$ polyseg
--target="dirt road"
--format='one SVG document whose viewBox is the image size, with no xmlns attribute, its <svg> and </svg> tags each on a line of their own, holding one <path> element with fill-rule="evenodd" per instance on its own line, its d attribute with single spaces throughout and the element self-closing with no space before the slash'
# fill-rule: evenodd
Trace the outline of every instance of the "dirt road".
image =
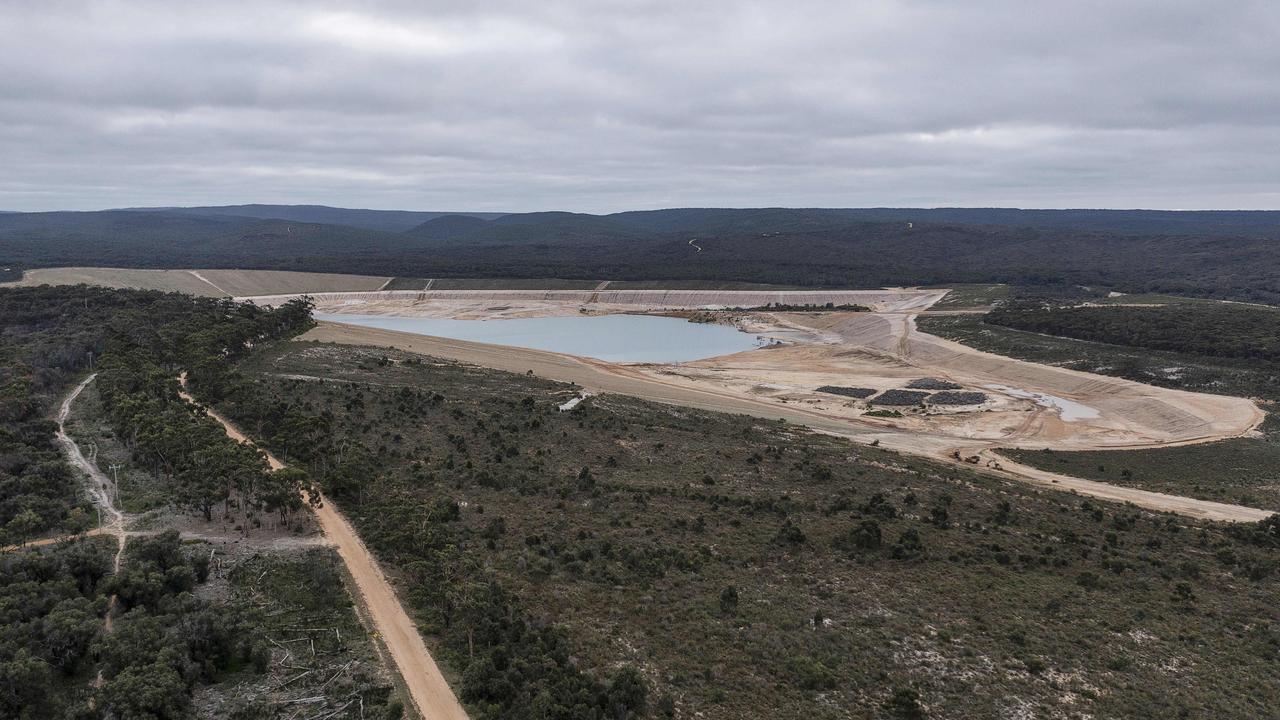
<svg viewBox="0 0 1280 720">
<path fill-rule="evenodd" d="M 83 537 L 89 537 L 106 534 L 106 530 L 100 527 L 91 529 L 83 533 L 72 535 L 64 535 L 33 540 L 17 545 L 9 545 L 0 547 L 0 553 L 5 553 L 29 548 L 46 546 Z"/>
<path fill-rule="evenodd" d="M 333 504 L 326 500 L 314 511 L 323 532 L 334 545 L 363 597 L 364 603 L 375 626 L 409 692 L 414 707 L 427 720 L 465 720 L 467 716 L 427 649 L 414 623 L 409 617 L 376 560 L 365 546 L 349 523 Z M 228 436 L 242 443 L 253 444 L 233 423 L 211 409 L 205 408 L 209 415 L 223 425 Z M 282 469 L 285 465 L 267 451 L 263 450 L 271 469 Z M 185 391 L 180 393 L 183 399 L 193 404 L 199 403 Z M 185 376 L 179 381 L 185 387 Z"/>
<path fill-rule="evenodd" d="M 971 442 L 946 433 L 900 429 L 876 421 L 836 416 L 794 404 L 781 404 L 710 383 L 693 383 L 683 378 L 665 379 L 663 373 L 640 367 L 615 364 L 550 352 L 425 336 L 401 332 L 324 322 L 299 338 L 306 340 L 395 348 L 517 373 L 532 372 L 540 377 L 578 384 L 589 391 L 616 393 L 662 403 L 783 420 L 865 443 L 877 442 L 881 447 L 953 464 L 987 474 L 1114 501 L 1129 502 L 1149 510 L 1178 513 L 1190 517 L 1220 521 L 1253 522 L 1272 513 L 1260 509 L 1168 495 L 1043 472 L 999 458 L 1001 469 L 954 461 L 952 454 L 962 445 L 971 451 L 991 452 L 996 443 Z"/>
<path fill-rule="evenodd" d="M 90 494 L 98 508 L 106 517 L 107 522 L 99 527 L 101 533 L 114 535 L 117 542 L 117 550 L 113 560 L 113 573 L 119 573 L 123 554 L 129 533 L 125 529 L 124 514 L 113 504 L 116 493 L 115 483 L 109 478 L 93 463 L 86 458 L 77 443 L 70 437 L 65 428 L 73 402 L 96 377 L 94 372 L 75 387 L 62 402 L 57 417 L 58 429 L 55 437 L 63 447 L 69 461 L 87 475 Z M 111 633 L 114 629 L 114 613 L 119 597 L 114 594 L 110 597 L 104 619 L 104 632 Z M 95 682 L 100 685 L 102 676 L 100 671 Z"/>
</svg>

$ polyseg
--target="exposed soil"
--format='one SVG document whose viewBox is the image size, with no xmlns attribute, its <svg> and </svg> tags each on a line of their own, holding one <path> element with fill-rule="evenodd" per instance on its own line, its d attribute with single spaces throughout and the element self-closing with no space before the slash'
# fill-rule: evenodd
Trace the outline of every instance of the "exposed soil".
<svg viewBox="0 0 1280 720">
<path fill-rule="evenodd" d="M 785 345 L 677 365 L 621 365 L 560 354 L 324 323 L 301 339 L 392 347 L 580 384 L 590 390 L 621 393 L 657 401 L 787 420 L 901 451 L 959 463 L 999 447 L 1049 448 L 1067 450 L 1136 449 L 1213 441 L 1248 434 L 1263 418 L 1263 412 L 1247 399 L 1191 393 L 1014 360 L 981 352 L 916 330 L 914 314 L 938 296 L 888 290 L 880 313 L 750 313 L 739 321 L 749 332 L 786 339 Z M 858 386 L 883 391 L 902 387 L 925 375 L 988 396 L 985 404 L 907 411 L 901 418 L 866 416 L 868 404 L 817 391 L 824 385 Z M 1056 485 L 1099 497 L 1123 499 L 1148 508 L 1224 520 L 1256 520 L 1268 514 L 1263 510 L 1170 498 L 1037 471 L 1033 473 L 994 457 L 982 456 L 981 464 L 990 472 Z M 506 302 L 500 313 L 485 315 L 478 303 L 466 310 L 454 302 L 380 300 L 376 307 L 385 314 L 438 313 L 442 316 L 510 317 L 512 312 L 578 312 L 571 304 L 544 300 Z M 732 304 L 733 293 L 719 292 L 716 297 Z M 367 303 L 352 312 L 371 313 Z"/>
<path fill-rule="evenodd" d="M 27 270 L 21 280 L 8 284 L 23 286 L 85 284 L 109 287 L 165 290 L 212 297 L 308 292 L 313 291 L 373 291 L 388 284 L 392 278 L 370 276 L 286 271 L 209 269 L 193 270 L 167 270 L 123 268 L 66 267 Z"/>
</svg>

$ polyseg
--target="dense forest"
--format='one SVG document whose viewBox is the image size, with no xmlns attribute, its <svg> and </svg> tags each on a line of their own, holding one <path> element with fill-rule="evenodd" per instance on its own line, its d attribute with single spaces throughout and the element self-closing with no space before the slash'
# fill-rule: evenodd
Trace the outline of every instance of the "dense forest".
<svg viewBox="0 0 1280 720">
<path fill-rule="evenodd" d="M 431 278 L 485 277 L 750 282 L 811 286 L 865 287 L 973 282 L 1100 286 L 1128 292 L 1165 292 L 1264 302 L 1280 302 L 1280 257 L 1272 247 L 1280 227 L 1277 213 L 1111 211 L 687 209 L 593 215 L 548 212 L 501 215 L 442 215 L 400 232 L 412 217 L 368 211 L 247 206 L 243 208 L 0 214 L 0 267 L 87 265 L 134 267 L 220 267 L 324 271 Z"/>
<path fill-rule="evenodd" d="M 1138 348 L 1178 352 L 1217 358 L 1234 358 L 1280 364 L 1280 310 L 1240 304 L 1211 303 L 1091 304 L 1061 304 L 1049 301 L 1002 302 L 984 317 L 986 323 L 1027 331 Z"/>
<path fill-rule="evenodd" d="M 193 383 L 215 396 L 225 376 L 233 371 L 229 362 L 245 353 L 250 343 L 297 332 L 310 324 L 309 307 L 297 302 L 272 311 L 225 301 L 141 291 L 120 291 L 79 286 L 0 289 L 0 325 L 5 328 L 6 342 L 0 346 L 0 441 L 4 445 L 0 472 L 0 544 L 9 544 L 53 530 L 72 531 L 87 529 L 95 513 L 82 498 L 77 483 L 54 440 L 56 424 L 48 419 L 56 396 L 70 385 L 71 378 L 92 368 L 99 372 L 98 382 L 119 438 L 124 438 L 137 460 L 167 482 L 176 501 L 211 515 L 213 504 L 226 501 L 233 489 L 248 493 L 248 505 L 286 514 L 296 508 L 297 495 L 278 483 L 299 481 L 296 477 L 267 473 L 260 455 L 226 439 L 218 423 L 197 415 L 177 397 L 176 373 L 188 368 Z"/>
<path fill-rule="evenodd" d="M 286 515 L 298 506 L 299 474 L 268 473 L 260 454 L 227 438 L 220 426 L 178 399 L 175 373 L 188 368 L 195 384 L 214 395 L 231 372 L 229 363 L 248 352 L 251 345 L 295 333 L 310 325 L 309 309 L 303 302 L 271 310 L 229 302 L 142 291 L 117 291 L 81 286 L 0 290 L 0 320 L 6 335 L 0 366 L 3 394 L 0 398 L 0 544 L 21 543 L 45 533 L 79 533 L 95 523 L 81 484 L 53 441 L 56 423 L 46 419 L 75 378 L 96 370 L 104 402 L 135 462 L 161 477 L 173 505 L 210 516 L 213 505 L 234 493 L 241 507 Z M 195 597 L 196 588 L 207 581 L 215 551 L 183 544 L 175 530 L 132 537 L 117 572 L 111 572 L 116 541 L 99 538 L 63 541 L 48 547 L 0 554 L 0 717 L 34 720 L 61 718 L 132 720 L 173 720 L 192 716 L 194 691 L 227 676 L 265 673 L 272 653 L 256 627 L 263 622 L 245 603 L 213 602 Z M 387 687 L 366 683 L 372 707 L 388 701 Z"/>
<path fill-rule="evenodd" d="M 0 701 L 0 716 L 17 720 L 72 717 L 135 720 L 189 717 L 193 687 L 200 682 L 210 682 L 220 673 L 248 665 L 264 670 L 269 654 L 265 641 L 246 630 L 244 617 L 237 609 L 197 599 L 191 592 L 208 578 L 208 557 L 183 548 L 176 532 L 133 540 L 119 574 L 112 573 L 113 541 L 82 541 L 19 554 L 0 556 Z M 111 596 L 118 600 L 112 632 L 101 632 Z M 97 672 L 102 681 L 90 683 Z"/>
<path fill-rule="evenodd" d="M 439 657 L 460 676 L 459 693 L 481 717 L 737 717 L 827 718 L 857 706 L 873 717 L 996 716 L 1016 710 L 1049 713 L 1068 692 L 1082 714 L 1252 717 L 1278 702 L 1272 675 L 1280 646 L 1276 530 L 1269 524 L 1228 529 L 1045 492 L 751 418 L 687 411 L 614 396 L 593 397 L 568 413 L 556 408 L 575 388 L 532 378 L 378 349 L 290 343 L 261 347 L 241 365 L 245 385 L 227 392 L 221 406 L 252 434 L 306 468 L 395 574 L 425 629 L 439 638 Z M 1186 661 L 1175 680 L 1162 668 L 1174 655 Z"/>
</svg>

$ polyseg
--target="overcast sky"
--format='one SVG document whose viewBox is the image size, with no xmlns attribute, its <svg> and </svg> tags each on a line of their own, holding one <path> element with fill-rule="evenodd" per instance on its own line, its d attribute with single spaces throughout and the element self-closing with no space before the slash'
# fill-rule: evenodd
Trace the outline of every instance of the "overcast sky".
<svg viewBox="0 0 1280 720">
<path fill-rule="evenodd" d="M 612 210 L 682 206 L 934 206 L 1280 208 L 1280 2 L 1241 0 L 976 0 L 727 2 L 722 0 L 306 1 L 0 0 L 0 210 L 267 202 L 432 210 Z"/>
</svg>

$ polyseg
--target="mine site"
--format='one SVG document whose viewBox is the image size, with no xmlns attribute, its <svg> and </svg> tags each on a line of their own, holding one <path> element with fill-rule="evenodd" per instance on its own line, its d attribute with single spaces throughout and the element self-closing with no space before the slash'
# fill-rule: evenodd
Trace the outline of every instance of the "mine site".
<svg viewBox="0 0 1280 720">
<path fill-rule="evenodd" d="M 992 355 L 919 331 L 914 319 L 946 296 L 949 290 L 889 289 L 874 291 L 725 291 L 607 290 L 592 291 L 474 290 L 327 292 L 309 294 L 321 324 L 302 339 L 408 348 L 508 370 L 518 370 L 522 361 L 564 356 L 557 379 L 573 381 L 594 392 L 633 387 L 644 396 L 707 403 L 705 407 L 787 418 L 886 447 L 1018 473 L 1014 466 L 993 456 L 997 448 L 1068 450 L 1140 449 L 1209 442 L 1248 435 L 1264 420 L 1264 413 L 1250 400 L 1168 389 Z M 581 322 L 581 318 L 631 315 L 674 317 L 690 322 L 729 326 L 754 339 L 754 348 L 676 363 L 602 361 L 591 337 L 604 332 Z M 578 350 L 557 352 L 554 339 L 514 335 L 501 357 L 470 344 L 465 324 L 488 323 L 498 327 L 526 318 L 579 318 L 576 333 L 586 341 Z M 671 341 L 661 330 L 631 336 L 644 349 Z M 296 299 L 299 295 L 238 297 L 264 306 Z M 463 321 L 457 324 L 413 329 L 416 317 Z M 503 329 L 485 344 L 507 344 Z M 1160 498 L 1137 500 L 1159 508 Z"/>
<path fill-rule="evenodd" d="M 65 0 L 0 5 L 0 720 L 1249 720 L 1280 717 L 1280 204 L 1280 3 L 1138 3 L 722 2 L 494 3 Z"/>
</svg>

